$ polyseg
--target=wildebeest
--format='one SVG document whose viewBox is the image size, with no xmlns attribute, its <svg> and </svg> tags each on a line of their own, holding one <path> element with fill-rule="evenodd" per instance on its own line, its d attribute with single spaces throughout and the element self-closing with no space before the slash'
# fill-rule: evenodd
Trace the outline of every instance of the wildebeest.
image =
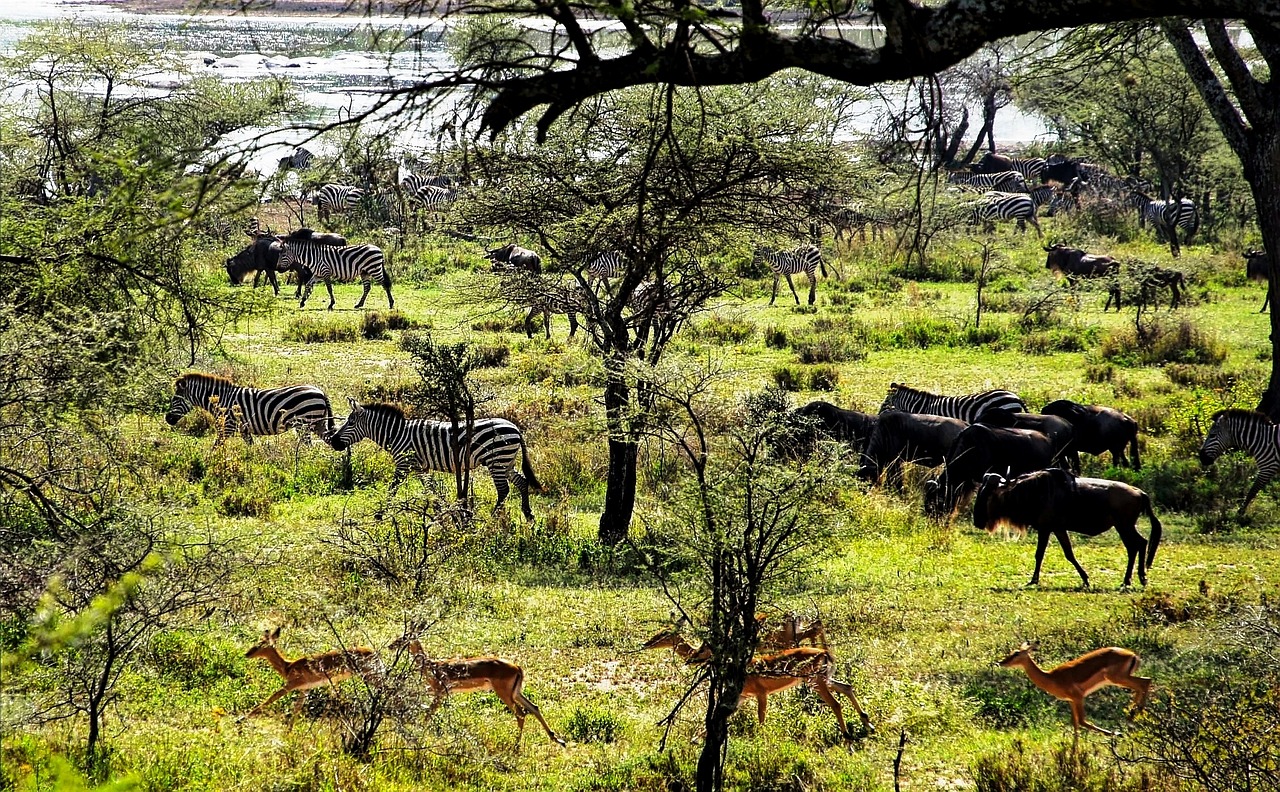
<svg viewBox="0 0 1280 792">
<path fill-rule="evenodd" d="M 534 251 L 520 247 L 512 243 L 494 250 L 486 251 L 485 258 L 495 263 L 495 269 L 499 269 L 502 264 L 503 268 L 520 270 L 534 274 L 542 274 L 541 256 Z"/>
<path fill-rule="evenodd" d="M 1182 291 L 1186 289 L 1186 280 L 1184 274 L 1178 271 L 1140 262 L 1130 266 L 1130 281 L 1136 285 L 1140 295 L 1141 303 L 1155 305 L 1158 291 L 1168 289 L 1171 295 L 1170 311 L 1177 308 L 1181 301 Z M 1119 278 L 1110 285 L 1108 299 L 1103 311 L 1106 311 L 1114 300 L 1117 310 L 1121 308 L 1121 283 Z"/>
<path fill-rule="evenodd" d="M 1097 455 L 1109 452 L 1113 455 L 1113 462 L 1116 466 L 1129 465 L 1136 470 L 1141 468 L 1138 446 L 1138 424 L 1134 419 L 1114 408 L 1096 405 L 1083 405 L 1070 400 L 1062 399 L 1049 403 L 1041 410 L 1041 414 L 1061 417 L 1071 424 L 1073 430 L 1072 447 L 1075 451 Z M 1126 459 L 1126 446 L 1131 449 L 1131 459 Z"/>
<path fill-rule="evenodd" d="M 1049 438 L 1054 448 L 1054 459 L 1066 462 L 1072 471 L 1078 473 L 1080 469 L 1079 455 L 1073 444 L 1074 432 L 1071 423 L 1061 417 L 1032 413 L 1015 413 L 1012 428 L 1032 430 L 1039 432 Z"/>
<path fill-rule="evenodd" d="M 271 234 L 252 235 L 253 241 L 233 256 L 226 259 L 225 266 L 232 286 L 240 286 L 249 273 L 254 273 L 253 288 L 257 287 L 263 273 L 278 297 L 279 287 L 276 273 L 280 250 L 279 242 Z"/>
<path fill-rule="evenodd" d="M 788 413 L 784 434 L 774 446 L 778 451 L 787 456 L 803 456 L 810 452 L 818 439 L 827 438 L 848 444 L 855 452 L 862 452 L 866 447 L 877 424 L 877 416 L 842 408 L 824 401 L 813 401 Z"/>
<path fill-rule="evenodd" d="M 1030 584 L 1038 584 L 1044 553 L 1051 535 L 1056 537 L 1067 559 L 1077 570 L 1085 587 L 1089 586 L 1088 575 L 1073 555 L 1068 531 L 1095 537 L 1115 527 L 1128 552 L 1128 564 L 1123 585 L 1129 587 L 1136 562 L 1140 583 L 1146 584 L 1146 568 L 1153 564 L 1163 528 L 1152 510 L 1149 496 L 1141 490 L 1123 483 L 1100 479 L 1079 478 L 1064 470 L 1053 468 L 1029 473 L 1010 480 L 993 473 L 985 476 L 974 501 L 973 520 L 975 526 L 992 532 L 1002 526 L 1022 531 L 1029 529 L 1037 532 L 1036 565 Z M 1137 520 L 1144 512 L 1152 525 L 1149 542 L 1137 532 Z"/>
<path fill-rule="evenodd" d="M 1040 178 L 1042 183 L 1056 182 L 1063 185 L 1070 185 L 1074 180 L 1079 179 L 1087 184 L 1087 180 L 1081 170 L 1080 161 L 1057 153 L 1046 158 L 1046 165 L 1040 172 Z"/>
<path fill-rule="evenodd" d="M 1260 312 L 1266 312 L 1271 298 L 1271 291 L 1269 281 L 1269 269 L 1267 253 L 1264 251 L 1250 250 L 1243 253 L 1246 263 L 1246 275 L 1250 281 L 1267 283 L 1268 287 Z"/>
<path fill-rule="evenodd" d="M 1110 256 L 1089 254 L 1082 250 L 1059 244 L 1043 248 L 1047 253 L 1046 268 L 1073 281 L 1078 278 L 1094 278 L 1110 276 L 1118 274 L 1120 265 Z"/>
<path fill-rule="evenodd" d="M 925 512 L 935 516 L 955 510 L 978 485 L 988 472 L 1001 472 L 1007 474 L 1019 474 L 1050 467 L 1056 456 L 1054 444 L 1046 435 L 1034 430 L 997 427 L 974 424 L 961 431 L 946 455 L 944 469 L 938 478 L 925 482 Z"/>
<path fill-rule="evenodd" d="M 960 419 L 892 410 L 880 414 L 864 454 L 864 464 L 859 474 L 862 478 L 874 481 L 883 473 L 891 484 L 901 487 L 903 462 L 911 462 L 928 466 L 935 466 L 942 463 L 946 454 L 967 424 Z"/>
</svg>

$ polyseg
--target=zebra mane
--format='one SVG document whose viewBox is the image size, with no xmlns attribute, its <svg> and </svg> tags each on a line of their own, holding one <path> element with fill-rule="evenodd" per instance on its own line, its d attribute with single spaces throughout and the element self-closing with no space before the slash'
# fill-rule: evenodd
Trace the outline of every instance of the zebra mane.
<svg viewBox="0 0 1280 792">
<path fill-rule="evenodd" d="M 375 413 L 399 418 L 403 420 L 407 420 L 408 416 L 404 408 L 399 405 L 388 402 L 374 402 L 361 405 L 364 409 Z"/>
<path fill-rule="evenodd" d="M 1215 422 L 1222 417 L 1226 417 L 1238 419 L 1250 422 L 1260 422 L 1266 424 L 1274 424 L 1269 416 L 1264 413 L 1254 410 L 1235 408 L 1230 408 L 1217 411 L 1211 416 L 1211 421 Z"/>
<path fill-rule="evenodd" d="M 889 393 L 891 395 L 895 393 L 903 393 L 937 398 L 941 395 L 927 391 L 912 387 L 899 383 L 891 383 Z"/>
<path fill-rule="evenodd" d="M 187 382 L 202 382 L 212 384 L 234 385 L 234 383 L 230 378 L 203 372 L 193 372 L 181 375 L 174 382 L 175 387 Z"/>
</svg>

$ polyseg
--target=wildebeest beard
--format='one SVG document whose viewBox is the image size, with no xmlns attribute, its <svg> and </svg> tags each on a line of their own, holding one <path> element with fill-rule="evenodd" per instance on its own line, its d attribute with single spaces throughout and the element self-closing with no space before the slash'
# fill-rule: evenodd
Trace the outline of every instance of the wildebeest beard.
<svg viewBox="0 0 1280 792">
<path fill-rule="evenodd" d="M 1058 486 L 1067 486 L 1064 472 L 1054 469 L 1022 475 L 1010 481 L 994 475 L 984 479 L 975 498 L 973 513 L 974 525 L 990 533 L 1005 530 L 1022 535 L 1049 509 L 1053 508 Z"/>
</svg>

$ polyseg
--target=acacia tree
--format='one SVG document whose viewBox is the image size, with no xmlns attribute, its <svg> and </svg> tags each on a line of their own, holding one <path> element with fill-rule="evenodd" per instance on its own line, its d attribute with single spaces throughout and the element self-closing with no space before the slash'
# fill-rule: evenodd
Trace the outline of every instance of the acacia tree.
<svg viewBox="0 0 1280 792">
<path fill-rule="evenodd" d="M 519 125 L 476 156 L 475 171 L 502 191 L 479 191 L 459 210 L 469 223 L 511 229 L 520 239 L 532 239 L 562 273 L 562 277 L 505 277 L 491 285 L 489 296 L 523 307 L 582 318 L 590 349 L 604 360 L 604 402 L 609 438 L 609 464 L 605 504 L 598 531 L 603 542 L 615 543 L 626 535 L 634 507 L 638 451 L 654 402 L 653 390 L 631 365 L 635 360 L 658 366 L 677 330 L 729 287 L 732 265 L 741 265 L 764 234 L 803 239 L 818 194 L 835 192 L 845 169 L 833 141 L 834 122 L 812 99 L 819 87 L 811 81 L 800 87 L 778 83 L 698 93 L 669 87 L 624 93 L 595 100 L 547 130 L 547 145 L 535 142 L 536 130 Z M 626 270 L 614 280 L 589 282 L 583 268 L 597 253 L 619 251 Z"/>
</svg>

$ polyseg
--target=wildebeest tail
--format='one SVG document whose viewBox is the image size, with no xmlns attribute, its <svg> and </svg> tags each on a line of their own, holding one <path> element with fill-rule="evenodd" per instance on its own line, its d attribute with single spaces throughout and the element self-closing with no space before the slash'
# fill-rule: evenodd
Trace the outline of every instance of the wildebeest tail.
<svg viewBox="0 0 1280 792">
<path fill-rule="evenodd" d="M 1153 564 L 1156 553 L 1162 534 L 1162 527 L 1152 508 L 1150 497 L 1144 493 L 1143 498 L 1143 505 L 1145 513 L 1149 520 L 1151 525 L 1151 531 L 1148 543 L 1148 553 L 1146 562 L 1147 568 Z"/>
<path fill-rule="evenodd" d="M 531 465 L 527 451 L 527 447 L 522 439 L 521 443 L 522 463 L 522 472 L 528 486 L 533 492 L 542 493 L 544 490 L 543 485 L 538 481 Z"/>
</svg>

